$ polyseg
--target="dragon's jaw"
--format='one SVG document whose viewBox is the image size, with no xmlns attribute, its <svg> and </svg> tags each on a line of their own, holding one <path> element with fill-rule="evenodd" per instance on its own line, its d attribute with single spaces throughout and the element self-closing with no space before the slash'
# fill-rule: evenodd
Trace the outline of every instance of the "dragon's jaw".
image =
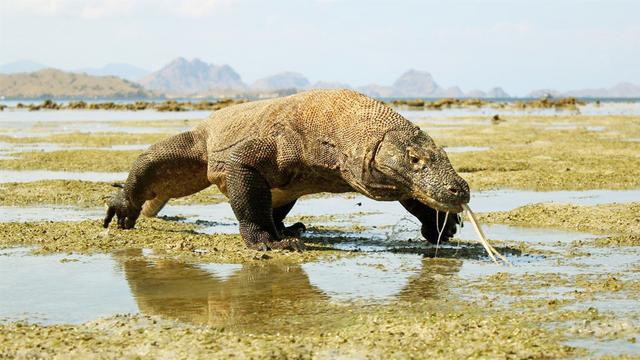
<svg viewBox="0 0 640 360">
<path fill-rule="evenodd" d="M 459 213 L 463 211 L 463 204 L 467 203 L 446 203 L 436 200 L 429 196 L 423 193 L 415 193 L 411 196 L 417 200 L 426 205 L 438 211 L 454 213 Z"/>
</svg>

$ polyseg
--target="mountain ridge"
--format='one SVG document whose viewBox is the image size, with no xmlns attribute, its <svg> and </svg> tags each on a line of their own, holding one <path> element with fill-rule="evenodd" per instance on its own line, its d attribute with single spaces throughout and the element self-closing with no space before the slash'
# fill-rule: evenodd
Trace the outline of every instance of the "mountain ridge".
<svg viewBox="0 0 640 360">
<path fill-rule="evenodd" d="M 103 66 L 95 68 L 90 67 L 88 68 L 83 68 L 75 70 L 74 72 L 84 73 L 95 76 L 116 76 L 131 81 L 136 81 L 146 76 L 151 73 L 151 71 L 132 65 L 124 63 L 108 63 Z"/>
<path fill-rule="evenodd" d="M 190 61 L 182 57 L 178 57 L 160 69 L 146 76 L 139 81 L 140 84 L 151 90 L 163 92 L 167 94 L 188 95 L 192 94 L 227 93 L 246 91 L 248 87 L 242 80 L 239 74 L 229 65 L 217 65 L 207 63 L 197 58 L 192 59 Z"/>
<path fill-rule="evenodd" d="M 51 68 L 47 68 L 30 73 L 0 74 L 0 96 L 7 98 L 82 98 L 90 97 L 97 98 L 143 98 L 152 96 L 152 93 L 144 89 L 141 85 L 113 76 L 97 76 L 68 72 Z"/>
<path fill-rule="evenodd" d="M 458 86 L 441 86 L 429 72 L 413 69 L 403 72 L 391 85 L 382 85 L 374 83 L 356 87 L 341 82 L 311 81 L 300 72 L 284 71 L 263 77 L 253 82 L 250 86 L 243 82 L 241 76 L 229 64 L 218 65 L 205 62 L 197 58 L 189 60 L 179 56 L 156 71 L 151 72 L 135 66 L 123 63 L 109 63 L 101 67 L 79 69 L 68 73 L 82 72 L 89 76 L 116 76 L 125 80 L 137 82 L 147 89 L 157 94 L 164 94 L 171 97 L 180 96 L 204 97 L 209 96 L 276 96 L 309 89 L 350 88 L 374 97 L 387 98 L 440 98 L 445 97 L 460 98 L 471 97 L 476 98 L 505 99 L 511 97 L 502 87 L 496 86 L 487 90 L 473 89 L 465 92 Z M 546 96 L 563 97 L 622 98 L 640 98 L 640 86 L 627 81 L 609 87 L 577 89 L 562 92 L 552 89 L 540 89 L 529 92 L 525 97 L 537 98 Z M 45 65 L 29 60 L 21 60 L 11 63 L 0 65 L 0 72 L 7 75 L 23 73 L 34 73 L 41 70 Z M 49 91 L 46 84 L 40 84 L 43 92 Z M 31 88 L 29 94 L 38 92 Z M 79 97 L 74 89 L 69 91 Z"/>
</svg>

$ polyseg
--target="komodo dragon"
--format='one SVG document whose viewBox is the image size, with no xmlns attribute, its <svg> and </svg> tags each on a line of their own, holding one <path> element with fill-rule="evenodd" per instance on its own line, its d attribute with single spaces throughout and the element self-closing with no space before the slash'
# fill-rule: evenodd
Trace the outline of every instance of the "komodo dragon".
<svg viewBox="0 0 640 360">
<path fill-rule="evenodd" d="M 217 111 L 193 129 L 168 138 L 153 145 L 135 160 L 125 184 L 110 200 L 103 226 L 107 228 L 115 214 L 119 228 L 132 229 L 140 213 L 146 216 L 155 216 L 170 199 L 190 195 L 215 184 L 228 199 L 239 224 L 239 231 L 247 246 L 256 249 L 279 249 L 302 250 L 304 246 L 299 236 L 305 225 L 298 223 L 285 228 L 283 219 L 302 195 L 324 192 L 339 193 L 355 191 L 375 200 L 398 201 L 422 223 L 421 234 L 431 242 L 436 242 L 440 234 L 444 242 L 455 234 L 463 204 L 469 202 L 469 186 L 453 169 L 445 153 L 426 133 L 381 102 L 351 90 L 315 90 L 280 98 L 239 104 Z M 454 213 L 447 217 L 435 210 Z"/>
</svg>

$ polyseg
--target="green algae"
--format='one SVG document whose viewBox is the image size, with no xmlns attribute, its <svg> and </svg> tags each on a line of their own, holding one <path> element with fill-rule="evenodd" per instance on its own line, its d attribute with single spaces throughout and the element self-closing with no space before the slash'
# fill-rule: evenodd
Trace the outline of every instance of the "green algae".
<svg viewBox="0 0 640 360">
<path fill-rule="evenodd" d="M 591 243 L 599 247 L 622 246 L 640 246 L 640 235 L 636 234 L 628 234 L 624 235 L 616 235 L 598 238 L 591 241 Z"/>
<path fill-rule="evenodd" d="M 197 225 L 151 218 L 140 218 L 133 230 L 116 229 L 113 225 L 108 231 L 102 228 L 100 220 L 90 220 L 74 222 L 0 223 L 0 246 L 6 247 L 21 246 L 35 246 L 34 252 L 38 254 L 68 252 L 89 253 L 113 251 L 134 248 L 148 248 L 170 257 L 190 261 L 203 261 L 233 263 L 242 263 L 267 260 L 281 261 L 297 263 L 326 257 L 347 256 L 350 252 L 335 250 L 317 243 L 307 243 L 308 252 L 271 251 L 267 253 L 248 249 L 238 234 L 217 234 L 209 235 L 196 232 Z"/>
<path fill-rule="evenodd" d="M 49 357 L 63 354 L 72 357 L 104 357 L 108 358 L 135 357 L 209 358 L 231 356 L 261 358 L 334 358 L 338 357 L 397 358 L 556 358 L 579 355 L 583 352 L 573 347 L 562 345 L 562 334 L 535 325 L 534 316 L 524 314 L 516 316 L 509 312 L 491 310 L 487 313 L 480 311 L 475 304 L 461 304 L 444 308 L 436 302 L 425 301 L 417 303 L 401 303 L 390 306 L 373 306 L 366 308 L 355 306 L 334 307 L 331 314 L 321 313 L 308 320 L 313 324 L 319 320 L 342 318 L 340 324 L 333 324 L 333 329 L 328 331 L 322 327 L 309 326 L 292 333 L 283 328 L 281 333 L 238 332 L 215 327 L 182 324 L 154 316 L 130 315 L 110 317 L 79 325 L 61 325 L 45 326 L 22 323 L 0 325 L 0 354 L 11 357 L 20 354 Z"/>
<path fill-rule="evenodd" d="M 605 245 L 623 244 L 634 245 L 640 245 L 637 241 L 640 234 L 640 203 L 629 203 L 627 204 L 606 204 L 591 206 L 584 206 L 568 204 L 539 204 L 527 205 L 510 211 L 481 214 L 480 219 L 484 222 L 509 224 L 525 226 L 565 228 L 566 229 L 584 231 L 600 234 L 610 235 L 610 240 L 602 239 L 596 240 L 596 244 Z"/>
<path fill-rule="evenodd" d="M 70 205 L 80 207 L 96 207 L 103 206 L 108 196 L 115 191 L 108 183 L 70 180 L 41 180 L 32 182 L 20 183 L 6 183 L 0 184 L 0 204 L 11 206 L 40 205 Z"/>
<path fill-rule="evenodd" d="M 640 175 L 640 143 L 617 141 L 602 137 L 594 132 L 580 129 L 570 130 L 548 130 L 522 125 L 514 125 L 506 127 L 467 128 L 457 131 L 473 134 L 464 136 L 446 135 L 441 142 L 449 146 L 491 146 L 487 151 L 450 154 L 452 164 L 470 184 L 472 189 L 514 188 L 540 190 L 579 190 L 599 188 L 620 189 L 636 188 L 638 184 L 637 180 Z"/>
<path fill-rule="evenodd" d="M 79 207 L 102 207 L 110 196 L 116 191 L 110 183 L 72 180 L 41 180 L 32 182 L 18 183 L 0 183 L 0 204 L 12 206 L 41 205 L 65 205 Z M 221 194 L 214 185 L 204 190 L 189 196 L 170 200 L 172 204 L 213 204 L 227 201 L 225 196 Z"/>
<path fill-rule="evenodd" d="M 41 152 L 27 152 L 11 154 L 18 158 L 12 159 L 0 160 L 0 168 L 14 170 L 23 170 L 42 169 L 60 171 L 86 171 L 109 172 L 116 172 L 127 171 L 136 158 L 141 154 L 141 151 L 122 151 L 100 150 L 67 150 L 65 151 Z"/>
<path fill-rule="evenodd" d="M 53 143 L 71 146 L 104 147 L 115 145 L 131 145 L 152 144 L 174 134 L 170 130 L 166 133 L 151 133 L 147 134 L 141 133 L 119 133 L 115 132 L 107 133 L 81 133 L 53 134 L 45 136 L 27 137 L 0 136 L 0 141 L 5 142 L 18 144 L 49 143 Z"/>
</svg>

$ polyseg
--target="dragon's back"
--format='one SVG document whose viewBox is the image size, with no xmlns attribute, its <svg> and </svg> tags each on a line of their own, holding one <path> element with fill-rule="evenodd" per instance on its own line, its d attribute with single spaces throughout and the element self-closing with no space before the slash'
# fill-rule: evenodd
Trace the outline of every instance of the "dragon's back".
<svg viewBox="0 0 640 360">
<path fill-rule="evenodd" d="M 413 127 L 406 119 L 381 102 L 351 90 L 313 90 L 281 98 L 257 101 L 232 106 L 215 112 L 204 122 L 200 125 L 207 134 L 209 155 L 216 157 L 215 153 L 225 153 L 244 140 L 250 138 L 274 137 L 284 134 L 294 134 L 305 148 L 313 147 L 317 144 L 329 144 L 344 153 L 365 147 L 372 142 L 376 142 L 390 129 L 404 128 L 409 129 Z"/>
</svg>

